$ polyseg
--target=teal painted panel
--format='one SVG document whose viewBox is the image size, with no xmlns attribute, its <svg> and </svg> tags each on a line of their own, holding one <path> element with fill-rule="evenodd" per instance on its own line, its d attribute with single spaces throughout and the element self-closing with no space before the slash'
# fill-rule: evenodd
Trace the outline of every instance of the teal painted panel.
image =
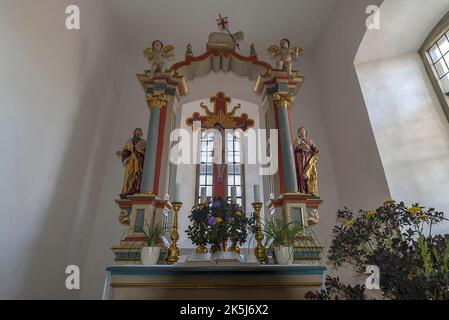
<svg viewBox="0 0 449 320">
<path fill-rule="evenodd" d="M 135 223 L 134 228 L 134 232 L 142 232 L 144 227 L 145 211 L 144 209 L 137 209 Z"/>
<path fill-rule="evenodd" d="M 302 208 L 292 208 L 293 214 L 294 223 L 295 222 L 300 223 L 302 225 L 304 220 L 303 219 L 303 212 Z"/>
<path fill-rule="evenodd" d="M 175 96 L 176 94 L 176 88 L 166 88 L 165 93 L 166 94 L 170 96 Z"/>
<path fill-rule="evenodd" d="M 157 266 L 148 266 L 134 265 L 132 266 L 111 266 L 106 269 L 106 271 L 111 272 L 112 275 L 149 275 L 153 276 L 160 275 L 176 275 L 201 276 L 208 275 L 229 277 L 230 276 L 240 275 L 249 276 L 257 274 L 258 275 L 323 275 L 327 268 L 323 266 L 300 266 L 302 265 L 284 266 L 273 265 L 267 266 L 216 267 L 192 267 L 170 266 L 165 265 Z"/>
<path fill-rule="evenodd" d="M 164 91 L 165 93 L 166 85 L 165 83 L 156 83 L 154 85 L 154 89 L 152 90 L 160 91 Z"/>
<path fill-rule="evenodd" d="M 141 259 L 141 255 L 140 251 L 136 252 L 116 252 L 115 255 L 115 259 L 120 260 L 139 260 Z"/>
</svg>

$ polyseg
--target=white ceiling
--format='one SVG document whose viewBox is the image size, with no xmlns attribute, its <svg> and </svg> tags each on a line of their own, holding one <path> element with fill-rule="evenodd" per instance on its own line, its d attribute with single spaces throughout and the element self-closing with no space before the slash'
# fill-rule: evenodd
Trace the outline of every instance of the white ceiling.
<svg viewBox="0 0 449 320">
<path fill-rule="evenodd" d="M 253 41 L 259 54 L 263 57 L 269 45 L 273 43 L 278 43 L 281 38 L 287 37 L 292 41 L 292 45 L 304 47 L 306 55 L 310 54 L 318 42 L 321 32 L 329 19 L 338 0 L 125 0 L 108 0 L 106 1 L 119 28 L 125 37 L 131 53 L 141 54 L 144 48 L 148 47 L 154 39 L 158 39 L 174 45 L 179 56 L 184 55 L 186 43 L 193 44 L 194 55 L 204 53 L 209 33 L 218 31 L 215 19 L 219 14 L 229 17 L 230 32 L 244 31 L 246 36 L 241 46 L 240 52 L 245 55 L 249 55 L 249 46 Z"/>
<path fill-rule="evenodd" d="M 365 35 L 356 57 L 355 63 L 360 63 L 394 57 L 418 51 L 424 41 L 435 26 L 444 16 L 449 10 L 449 0 L 385 0 L 380 9 L 380 30 L 372 31 L 368 31 Z"/>
</svg>

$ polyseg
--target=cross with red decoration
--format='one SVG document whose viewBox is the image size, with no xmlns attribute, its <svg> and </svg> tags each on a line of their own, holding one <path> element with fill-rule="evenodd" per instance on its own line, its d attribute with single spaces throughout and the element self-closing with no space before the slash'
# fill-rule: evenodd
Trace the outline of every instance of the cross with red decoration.
<svg viewBox="0 0 449 320">
<path fill-rule="evenodd" d="M 199 112 L 195 112 L 192 117 L 186 120 L 187 125 L 193 128 L 193 122 L 201 122 L 201 129 L 214 129 L 217 125 L 223 129 L 229 129 L 234 130 L 241 129 L 245 131 L 254 126 L 255 122 L 253 119 L 249 119 L 248 115 L 244 113 L 239 116 L 235 116 L 236 112 L 241 106 L 240 104 L 235 105 L 232 110 L 228 112 L 227 105 L 231 102 L 231 98 L 226 96 L 223 92 L 219 92 L 216 96 L 210 98 L 210 102 L 214 104 L 213 111 L 210 111 L 208 106 L 201 102 L 201 107 L 207 114 L 202 116 Z M 213 195 L 226 200 L 227 194 L 227 166 L 223 164 L 213 164 L 213 179 L 214 183 L 213 188 Z M 226 141 L 224 137 L 222 137 L 222 141 Z"/>
<path fill-rule="evenodd" d="M 241 108 L 240 104 L 236 105 L 232 110 L 228 112 L 227 107 L 232 99 L 226 96 L 223 92 L 219 92 L 216 96 L 210 98 L 210 102 L 214 104 L 213 111 L 209 110 L 208 106 L 202 103 L 201 106 L 205 111 L 207 115 L 202 115 L 198 112 L 193 113 L 192 117 L 187 119 L 187 125 L 193 127 L 193 121 L 201 122 L 201 128 L 206 129 L 214 128 L 217 123 L 224 129 L 230 129 L 234 130 L 241 129 L 245 131 L 249 128 L 253 127 L 255 123 L 253 119 L 249 119 L 248 114 L 244 113 L 239 116 L 235 115 L 237 110 Z"/>
<path fill-rule="evenodd" d="M 222 31 L 227 31 L 228 29 L 228 17 L 224 17 L 224 18 L 219 15 L 219 18 L 216 19 L 218 26 L 221 32 Z"/>
</svg>

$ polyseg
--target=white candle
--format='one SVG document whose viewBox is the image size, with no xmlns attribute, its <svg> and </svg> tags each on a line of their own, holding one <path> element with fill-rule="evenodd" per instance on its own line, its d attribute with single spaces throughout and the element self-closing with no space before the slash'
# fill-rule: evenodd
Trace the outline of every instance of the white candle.
<svg viewBox="0 0 449 320">
<path fill-rule="evenodd" d="M 254 202 L 256 203 L 260 203 L 260 186 L 258 185 L 254 185 Z"/>
<path fill-rule="evenodd" d="M 176 183 L 175 188 L 175 202 L 180 202 L 181 200 L 180 194 L 181 188 L 180 183 Z"/>
<path fill-rule="evenodd" d="M 201 203 L 204 203 L 206 200 L 206 188 L 202 187 L 201 190 Z"/>
<path fill-rule="evenodd" d="M 231 204 L 236 204 L 237 202 L 236 188 L 237 187 L 233 186 L 231 188 Z"/>
</svg>

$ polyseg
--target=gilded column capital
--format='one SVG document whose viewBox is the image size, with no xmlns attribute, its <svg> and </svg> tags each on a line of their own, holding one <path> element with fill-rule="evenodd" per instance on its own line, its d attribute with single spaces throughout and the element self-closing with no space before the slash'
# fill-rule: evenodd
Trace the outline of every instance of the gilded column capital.
<svg viewBox="0 0 449 320">
<path fill-rule="evenodd" d="M 155 107 L 160 109 L 163 108 L 168 101 L 164 93 L 160 93 L 162 94 L 151 95 L 153 94 L 146 94 L 146 97 L 148 106 L 150 109 Z"/>
<path fill-rule="evenodd" d="M 273 99 L 274 105 L 278 108 L 289 108 L 295 101 L 295 96 L 292 94 L 291 93 L 285 94 L 274 93 L 273 95 Z"/>
</svg>

